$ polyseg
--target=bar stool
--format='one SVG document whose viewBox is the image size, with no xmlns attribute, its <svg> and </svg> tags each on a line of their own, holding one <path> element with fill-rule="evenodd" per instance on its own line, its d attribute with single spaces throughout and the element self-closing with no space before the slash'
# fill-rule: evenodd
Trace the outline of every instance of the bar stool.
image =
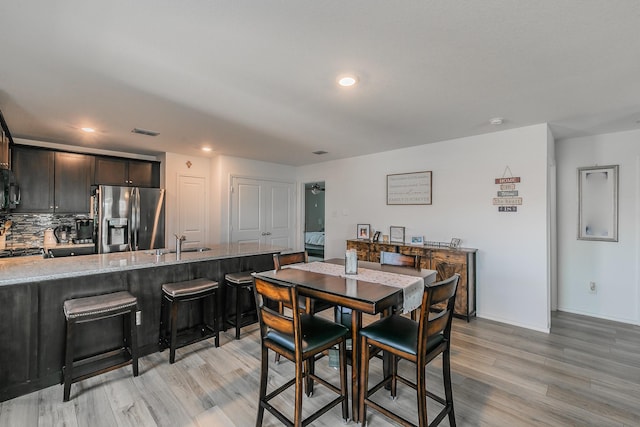
<svg viewBox="0 0 640 427">
<path fill-rule="evenodd" d="M 121 291 L 102 295 L 66 300 L 63 305 L 66 322 L 65 366 L 63 368 L 64 393 L 63 400 L 68 401 L 70 397 L 71 384 L 127 365 L 132 364 L 134 376 L 138 376 L 138 364 L 137 331 L 135 316 L 137 308 L 137 299 L 127 291 Z M 123 315 L 124 330 L 123 347 L 82 359 L 74 360 L 75 334 L 75 325 L 108 318 Z"/>
<path fill-rule="evenodd" d="M 250 301 L 254 302 L 253 293 L 253 279 L 252 275 L 253 271 L 243 271 L 245 272 L 233 273 L 229 273 L 225 275 L 225 281 L 227 286 L 234 291 L 236 304 L 235 309 L 235 314 L 232 318 L 225 312 L 225 324 L 235 327 L 235 338 L 236 340 L 240 338 L 240 329 L 245 326 L 258 322 L 257 313 L 255 310 L 244 312 L 241 311 L 241 304 L 240 291 L 243 290 L 247 291 L 251 296 Z"/>
<path fill-rule="evenodd" d="M 170 350 L 170 363 L 174 364 L 176 349 L 210 337 L 215 337 L 215 347 L 219 347 L 219 330 L 215 313 L 217 306 L 217 299 L 218 282 L 204 278 L 179 282 L 162 284 L 162 295 L 159 341 L 160 351 L 168 346 Z M 180 303 L 199 300 L 201 304 L 201 311 L 202 319 L 200 324 L 182 331 L 178 334 L 177 326 L 178 320 L 178 308 Z M 213 327 L 206 322 L 205 300 L 210 297 L 212 303 L 211 312 L 213 312 Z M 170 303 L 169 328 L 168 333 L 166 327 L 167 303 Z"/>
</svg>

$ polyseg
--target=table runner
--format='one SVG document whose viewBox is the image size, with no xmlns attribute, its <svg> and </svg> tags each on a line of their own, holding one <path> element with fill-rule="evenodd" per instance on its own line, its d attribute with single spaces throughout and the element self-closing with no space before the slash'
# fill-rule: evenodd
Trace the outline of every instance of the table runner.
<svg viewBox="0 0 640 427">
<path fill-rule="evenodd" d="M 369 269 L 358 267 L 358 274 L 345 274 L 345 267 L 342 265 L 333 264 L 322 262 L 313 262 L 309 263 L 292 264 L 285 267 L 346 278 L 354 281 L 352 284 L 356 285 L 355 281 L 359 280 L 400 288 L 403 290 L 403 305 L 402 310 L 404 314 L 420 307 L 424 288 L 424 282 L 423 278 L 419 277 Z M 347 283 L 347 293 L 349 293 L 349 287 L 350 283 Z"/>
</svg>

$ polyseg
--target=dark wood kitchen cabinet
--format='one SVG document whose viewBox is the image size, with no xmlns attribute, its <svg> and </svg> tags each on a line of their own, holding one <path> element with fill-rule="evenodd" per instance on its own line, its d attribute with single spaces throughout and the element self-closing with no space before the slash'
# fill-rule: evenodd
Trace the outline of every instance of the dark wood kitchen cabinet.
<svg viewBox="0 0 640 427">
<path fill-rule="evenodd" d="M 55 152 L 55 158 L 54 197 L 55 204 L 53 210 L 57 213 L 88 213 L 90 210 L 90 191 L 93 168 L 93 157 L 88 155 L 62 152 Z"/>
<path fill-rule="evenodd" d="M 12 151 L 13 167 L 20 188 L 21 200 L 14 212 L 37 213 L 89 213 L 91 179 L 93 168 L 93 157 L 89 155 L 54 151 L 24 146 L 15 146 Z"/>
<path fill-rule="evenodd" d="M 130 186 L 159 188 L 159 162 L 125 159 L 98 156 L 95 160 L 95 176 L 94 183 L 97 185 L 107 185 Z"/>
</svg>

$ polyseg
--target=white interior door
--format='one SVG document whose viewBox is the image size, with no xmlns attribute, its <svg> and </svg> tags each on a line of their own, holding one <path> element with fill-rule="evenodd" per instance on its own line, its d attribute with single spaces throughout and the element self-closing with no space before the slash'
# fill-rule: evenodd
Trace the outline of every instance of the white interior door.
<svg viewBox="0 0 640 427">
<path fill-rule="evenodd" d="M 270 187 L 268 187 L 269 194 L 266 201 L 266 218 L 265 222 L 266 242 L 278 246 L 289 248 L 293 248 L 294 224 L 295 226 L 294 215 L 294 185 L 289 183 L 272 182 Z"/>
<path fill-rule="evenodd" d="M 293 183 L 289 183 L 249 178 L 232 177 L 231 224 L 231 242 L 245 242 L 266 243 L 289 248 L 293 247 L 295 227 L 295 187 Z"/>
<path fill-rule="evenodd" d="M 183 243 L 183 248 L 196 247 L 205 247 L 207 240 L 207 224 L 206 181 L 204 177 L 178 175 L 178 182 L 177 206 L 178 216 L 178 227 L 177 231 L 179 235 L 183 235 L 187 238 Z M 174 236 L 170 236 L 170 241 Z"/>
</svg>

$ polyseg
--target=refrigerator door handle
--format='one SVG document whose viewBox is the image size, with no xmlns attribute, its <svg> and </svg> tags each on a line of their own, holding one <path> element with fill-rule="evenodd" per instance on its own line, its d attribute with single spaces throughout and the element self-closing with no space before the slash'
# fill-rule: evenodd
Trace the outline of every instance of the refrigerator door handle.
<svg viewBox="0 0 640 427">
<path fill-rule="evenodd" d="M 134 251 L 136 246 L 135 237 L 136 233 L 135 232 L 136 225 L 135 224 L 135 213 L 136 209 L 135 196 L 135 188 L 132 188 L 130 192 L 130 214 L 128 232 L 128 241 L 129 251 Z"/>
<path fill-rule="evenodd" d="M 134 217 L 133 236 L 133 250 L 139 250 L 139 237 L 141 216 L 140 211 L 141 208 L 140 203 L 140 193 L 139 188 L 135 187 L 132 191 L 134 195 L 133 200 L 134 205 L 133 206 L 132 213 Z"/>
</svg>

